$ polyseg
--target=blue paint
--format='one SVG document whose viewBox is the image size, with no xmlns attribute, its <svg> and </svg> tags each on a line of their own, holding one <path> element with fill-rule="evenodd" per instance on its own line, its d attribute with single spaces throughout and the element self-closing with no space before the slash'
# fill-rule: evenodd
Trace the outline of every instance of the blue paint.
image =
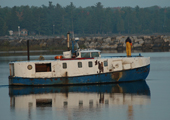
<svg viewBox="0 0 170 120">
<path fill-rule="evenodd" d="M 24 86 L 26 87 L 20 86 L 10 86 L 9 89 L 9 95 L 12 96 L 23 95 L 36 94 L 53 93 L 67 93 L 71 92 L 88 93 L 124 93 L 142 95 L 146 95 L 150 96 L 150 90 L 145 80 L 140 80 L 142 81 L 130 82 L 115 84 L 108 84 L 90 85 L 86 85 L 76 86 L 78 85 L 72 86 L 46 86 L 40 87 Z"/>
<path fill-rule="evenodd" d="M 9 77 L 9 85 L 62 85 L 79 84 L 85 84 L 102 83 L 106 83 L 123 82 L 134 81 L 141 80 L 145 80 L 149 73 L 150 69 L 150 65 L 144 67 L 128 70 L 116 72 L 103 73 L 99 73 L 94 75 L 87 75 L 71 77 L 67 77 L 53 78 L 31 78 L 13 77 Z"/>
</svg>

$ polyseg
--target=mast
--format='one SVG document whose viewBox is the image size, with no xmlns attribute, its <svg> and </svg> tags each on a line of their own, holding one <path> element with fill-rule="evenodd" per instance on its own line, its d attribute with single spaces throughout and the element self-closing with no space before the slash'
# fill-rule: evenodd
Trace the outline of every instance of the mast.
<svg viewBox="0 0 170 120">
<path fill-rule="evenodd" d="M 69 35 L 70 33 L 68 31 L 67 36 L 67 44 L 68 52 L 70 50 L 69 41 L 70 37 L 69 39 Z"/>
</svg>

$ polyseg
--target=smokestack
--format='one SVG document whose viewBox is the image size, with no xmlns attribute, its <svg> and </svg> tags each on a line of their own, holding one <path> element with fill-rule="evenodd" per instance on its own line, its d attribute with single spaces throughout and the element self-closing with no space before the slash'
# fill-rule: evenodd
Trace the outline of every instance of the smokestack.
<svg viewBox="0 0 170 120">
<path fill-rule="evenodd" d="M 28 62 L 30 60 L 29 49 L 29 40 L 27 40 L 27 56 Z"/>
<path fill-rule="evenodd" d="M 67 44 L 68 52 L 70 50 L 69 41 L 70 37 L 69 39 L 69 35 L 70 33 L 68 31 L 67 36 Z"/>
</svg>

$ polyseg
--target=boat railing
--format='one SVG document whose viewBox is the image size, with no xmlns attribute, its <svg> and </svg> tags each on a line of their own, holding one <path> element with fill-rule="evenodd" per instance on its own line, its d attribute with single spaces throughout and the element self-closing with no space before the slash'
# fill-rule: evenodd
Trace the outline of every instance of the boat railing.
<svg viewBox="0 0 170 120">
<path fill-rule="evenodd" d="M 119 57 L 124 58 L 128 56 L 126 56 L 103 56 L 100 58 L 121 58 Z M 143 56 L 135 55 L 130 56 L 133 57 L 141 57 Z M 128 58 L 130 58 L 129 56 Z"/>
</svg>

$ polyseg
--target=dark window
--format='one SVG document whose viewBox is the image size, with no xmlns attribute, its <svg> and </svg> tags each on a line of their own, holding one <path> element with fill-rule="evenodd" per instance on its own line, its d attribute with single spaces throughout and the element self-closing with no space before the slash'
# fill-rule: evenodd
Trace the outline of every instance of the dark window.
<svg viewBox="0 0 170 120">
<path fill-rule="evenodd" d="M 35 68 L 36 72 L 51 72 L 51 63 L 45 63 L 41 64 L 35 64 Z"/>
<path fill-rule="evenodd" d="M 82 68 L 82 62 L 78 62 L 78 68 Z"/>
<path fill-rule="evenodd" d="M 90 58 L 90 53 L 86 52 L 85 53 L 81 53 L 81 57 L 84 58 Z"/>
<path fill-rule="evenodd" d="M 63 63 L 63 69 L 66 69 L 67 67 L 67 63 Z"/>
<path fill-rule="evenodd" d="M 108 62 L 106 61 L 104 61 L 104 66 L 108 66 Z"/>
<path fill-rule="evenodd" d="M 88 65 L 89 67 L 93 67 L 91 60 L 90 62 L 89 60 Z"/>
<path fill-rule="evenodd" d="M 92 52 L 91 55 L 93 57 L 99 57 L 99 53 L 97 52 Z"/>
</svg>

